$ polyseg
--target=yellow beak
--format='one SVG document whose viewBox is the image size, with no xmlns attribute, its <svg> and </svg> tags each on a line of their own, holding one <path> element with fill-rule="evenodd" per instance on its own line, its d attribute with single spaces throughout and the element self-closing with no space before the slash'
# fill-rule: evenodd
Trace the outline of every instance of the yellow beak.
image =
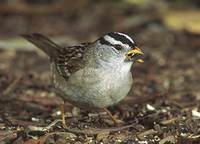
<svg viewBox="0 0 200 144">
<path fill-rule="evenodd" d="M 132 48 L 134 49 L 129 50 L 126 54 L 127 55 L 125 55 L 128 60 L 131 60 L 134 55 L 143 55 L 144 54 L 141 50 L 140 48 L 136 47 Z M 142 63 L 140 62 L 145 62 L 141 59 L 137 59 L 136 61 Z"/>
<path fill-rule="evenodd" d="M 134 47 L 134 48 L 128 51 L 127 54 L 127 55 L 138 54 L 142 55 L 145 54 L 141 51 L 142 50 L 137 47 Z"/>
</svg>

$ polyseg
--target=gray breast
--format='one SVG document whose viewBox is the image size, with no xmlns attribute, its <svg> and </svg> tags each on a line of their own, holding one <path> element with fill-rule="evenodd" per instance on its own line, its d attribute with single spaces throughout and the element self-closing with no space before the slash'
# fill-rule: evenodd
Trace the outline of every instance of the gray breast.
<svg viewBox="0 0 200 144">
<path fill-rule="evenodd" d="M 116 74 L 116 70 L 112 70 L 96 69 L 88 67 L 86 67 L 76 72 L 69 77 L 68 82 L 64 79 L 59 75 L 58 75 L 54 69 L 54 67 L 52 64 L 52 69 L 54 72 L 53 80 L 56 87 L 63 91 L 65 95 L 65 99 L 74 103 L 79 106 L 94 107 L 101 108 L 109 106 L 117 103 L 125 97 L 129 91 L 131 87 L 132 83 L 132 78 L 131 74 L 128 69 L 128 66 L 123 69 L 123 71 L 118 71 Z"/>
</svg>

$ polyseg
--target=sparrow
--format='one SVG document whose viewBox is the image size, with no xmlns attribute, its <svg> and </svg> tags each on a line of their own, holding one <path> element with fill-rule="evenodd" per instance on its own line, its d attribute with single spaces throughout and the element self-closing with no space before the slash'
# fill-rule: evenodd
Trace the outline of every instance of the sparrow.
<svg viewBox="0 0 200 144">
<path fill-rule="evenodd" d="M 21 35 L 27 40 L 36 46 L 40 49 L 47 54 L 50 59 L 50 63 L 51 67 L 53 84 L 57 90 L 63 93 L 64 100 L 68 101 L 78 107 L 85 109 L 91 109 L 95 108 L 104 109 L 116 124 L 117 121 L 112 115 L 106 108 L 109 106 L 115 105 L 125 97 L 131 89 L 133 81 L 132 75 L 130 70 L 133 63 L 138 62 L 144 62 L 141 58 L 143 54 L 140 48 L 137 47 L 136 42 L 132 38 L 127 35 L 123 33 L 117 32 L 111 32 L 107 33 L 96 40 L 92 42 L 82 43 L 78 45 L 70 46 L 67 47 L 61 46 L 52 41 L 44 35 L 38 33 L 26 34 Z"/>
</svg>

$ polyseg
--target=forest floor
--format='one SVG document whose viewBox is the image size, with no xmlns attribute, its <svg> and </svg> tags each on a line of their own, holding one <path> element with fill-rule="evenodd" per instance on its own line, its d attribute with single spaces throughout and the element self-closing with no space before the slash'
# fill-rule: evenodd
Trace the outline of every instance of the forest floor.
<svg viewBox="0 0 200 144">
<path fill-rule="evenodd" d="M 193 33 L 186 30 L 177 31 L 169 29 L 158 15 L 146 15 L 147 11 L 138 12 L 134 15 L 129 14 L 135 12 L 131 9 L 122 9 L 113 9 L 109 15 L 97 10 L 92 14 L 87 13 L 80 19 L 73 19 L 71 23 L 72 27 L 67 26 L 66 21 L 70 19 L 62 15 L 62 19 L 58 20 L 57 16 L 46 17 L 46 22 L 43 27 L 42 32 L 50 35 L 57 35 L 72 34 L 79 41 L 95 39 L 100 34 L 107 31 L 124 31 L 135 38 L 139 47 L 141 47 L 145 54 L 143 64 L 134 64 L 132 70 L 134 82 L 133 87 L 128 96 L 121 102 L 115 106 L 108 108 L 115 117 L 124 123 L 116 127 L 106 114 L 100 111 L 87 111 L 83 109 L 79 110 L 69 103 L 65 101 L 65 106 L 66 122 L 67 128 L 63 128 L 60 122 L 51 124 L 60 118 L 60 114 L 59 107 L 62 101 L 53 90 L 50 77 L 51 77 L 48 58 L 39 52 L 34 50 L 30 51 L 22 50 L 0 50 L 0 144 L 9 143 L 19 144 L 68 143 L 133 143 L 137 144 L 148 143 L 157 143 L 162 144 L 166 143 L 195 144 L 199 143 L 200 139 L 200 56 L 200 34 Z M 28 25 L 32 32 L 40 27 L 41 16 L 37 16 L 28 17 L 15 15 L 11 17 L 7 16 L 1 16 L 0 19 L 4 19 L 4 23 L 1 20 L 2 28 L 1 38 L 6 29 L 10 30 L 12 26 L 6 25 L 10 21 L 21 20 L 16 27 L 19 27 L 18 32 L 13 29 L 14 33 L 18 33 L 23 26 L 23 21 L 29 21 Z M 99 22 L 87 21 L 88 23 L 82 22 L 86 15 L 90 15 L 90 19 L 95 20 L 95 16 L 99 17 Z M 72 31 L 74 25 L 76 25 L 76 30 Z M 120 21 L 127 21 L 123 24 L 118 22 Z M 103 27 L 99 24 L 103 20 Z M 57 26 L 57 29 L 48 29 Z M 110 7 L 101 5 L 106 9 Z M 138 16 L 143 19 L 134 18 Z M 105 27 L 105 25 L 110 25 L 110 27 Z M 9 36 L 11 32 L 6 33 Z M 65 24 L 67 28 L 63 28 Z"/>
</svg>

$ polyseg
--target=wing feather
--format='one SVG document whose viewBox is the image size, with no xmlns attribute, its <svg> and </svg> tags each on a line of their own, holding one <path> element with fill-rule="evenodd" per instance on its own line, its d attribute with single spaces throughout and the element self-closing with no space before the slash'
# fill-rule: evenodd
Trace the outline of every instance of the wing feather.
<svg viewBox="0 0 200 144">
<path fill-rule="evenodd" d="M 54 62 L 55 68 L 59 75 L 60 75 L 66 79 L 67 80 L 69 76 L 73 73 L 77 71 L 84 66 L 83 57 L 83 56 L 85 49 L 92 43 L 82 43 L 79 45 L 67 47 L 63 47 L 58 45 L 45 36 L 41 34 L 37 33 L 34 33 L 30 34 L 26 34 L 20 35 L 30 42 L 42 50 L 50 57 L 52 63 L 53 62 Z"/>
<path fill-rule="evenodd" d="M 55 60 L 55 65 L 56 69 L 61 76 L 62 76 L 67 80 L 70 75 L 75 72 L 82 68 L 84 65 L 83 57 L 85 49 L 91 44 L 89 43 L 81 43 L 83 44 L 79 45 L 63 48 L 59 55 Z"/>
</svg>

